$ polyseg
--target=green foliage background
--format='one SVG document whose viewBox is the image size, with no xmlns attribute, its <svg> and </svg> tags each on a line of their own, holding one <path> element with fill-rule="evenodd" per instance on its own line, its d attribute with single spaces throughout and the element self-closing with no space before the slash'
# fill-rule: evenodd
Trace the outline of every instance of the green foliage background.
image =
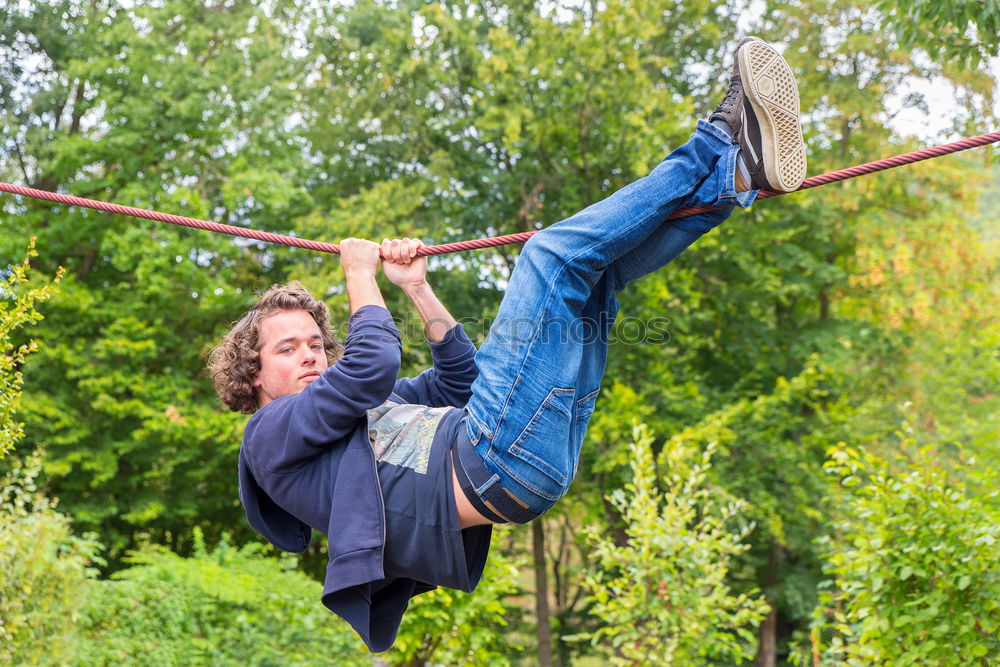
<svg viewBox="0 0 1000 667">
<path fill-rule="evenodd" d="M 903 109 L 927 107 L 910 82 L 954 86 L 953 131 L 966 136 L 995 129 L 995 83 L 985 65 L 996 51 L 996 2 L 767 1 L 749 10 L 729 0 L 610 0 L 604 3 L 418 2 L 293 3 L 281 1 L 120 3 L 49 0 L 6 4 L 0 12 L 0 180 L 310 238 L 420 236 L 430 243 L 543 228 L 644 174 L 712 108 L 724 89 L 733 44 L 746 31 L 780 43 L 799 80 L 812 175 L 919 147 L 888 121 Z M 735 663 L 774 640 L 773 661 L 899 663 L 902 657 L 994 659 L 997 609 L 973 594 L 996 578 L 989 526 L 998 524 L 992 471 L 1000 461 L 999 174 L 989 148 L 761 203 L 712 232 L 670 267 L 633 285 L 625 295 L 607 375 L 572 494 L 541 523 L 555 662 L 626 659 L 621 637 L 649 626 L 653 637 L 686 617 L 679 605 L 626 623 L 598 604 L 601 583 L 622 574 L 599 555 L 628 547 L 631 535 L 656 535 L 657 511 L 626 512 L 641 483 L 682 473 L 673 451 L 715 452 L 703 482 L 714 498 L 741 508 L 730 527 L 738 542 L 697 542 L 733 594 L 767 602 L 769 618 L 719 616 L 713 629 Z M 162 659 L 260 662 L 285 654 L 308 665 L 324 643 L 365 662 L 343 625 L 324 612 L 304 575 L 318 577 L 325 561 L 321 539 L 294 565 L 259 549 L 239 507 L 233 471 L 243 420 L 217 405 L 203 365 L 218 336 L 268 284 L 298 278 L 327 299 L 341 327 L 348 311 L 335 258 L 6 196 L 0 199 L 0 275 L 33 276 L 1 289 L 0 450 L 15 449 L 0 465 L 13 470 L 37 450 L 41 467 L 31 501 L 5 507 L 5 544 L 18 555 L 42 534 L 44 562 L 66 574 L 50 595 L 89 589 L 86 612 L 60 629 L 27 621 L 88 662 L 122 662 L 167 646 Z M 441 591 L 416 602 L 389 662 L 535 662 L 546 658 L 534 635 L 539 533 L 504 530 L 492 557 L 493 577 L 471 598 Z M 517 255 L 507 247 L 432 261 L 434 287 L 475 338 L 484 336 Z M 386 291 L 404 333 L 407 372 L 418 371 L 429 359 L 415 320 L 398 294 Z M 632 421 L 646 424 L 653 470 L 637 470 Z M 66 271 L 39 318 L 22 316 L 60 268 Z M 634 326 L 667 319 L 669 341 L 636 338 Z M 3 627 L 11 628 L 11 602 L 29 598 L 5 588 Z M 961 638 L 969 653 L 947 653 L 937 634 Z M 667 534 L 686 535 L 698 522 L 676 517 Z M 933 515 L 918 525 L 906 522 L 909 503 Z M 912 630 L 892 639 L 903 603 Z M 33 235 L 40 255 L 21 262 Z M 881 557 L 887 543 L 900 561 Z M 699 659 L 681 651 L 679 665 Z"/>
</svg>

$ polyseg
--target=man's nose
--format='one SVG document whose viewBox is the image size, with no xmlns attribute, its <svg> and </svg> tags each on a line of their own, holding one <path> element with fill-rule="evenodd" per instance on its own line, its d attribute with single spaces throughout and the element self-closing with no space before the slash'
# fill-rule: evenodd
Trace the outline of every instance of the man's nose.
<svg viewBox="0 0 1000 667">
<path fill-rule="evenodd" d="M 306 346 L 303 353 L 302 357 L 302 361 L 303 365 L 311 365 L 316 363 L 317 355 L 316 351 L 310 346 Z"/>
</svg>

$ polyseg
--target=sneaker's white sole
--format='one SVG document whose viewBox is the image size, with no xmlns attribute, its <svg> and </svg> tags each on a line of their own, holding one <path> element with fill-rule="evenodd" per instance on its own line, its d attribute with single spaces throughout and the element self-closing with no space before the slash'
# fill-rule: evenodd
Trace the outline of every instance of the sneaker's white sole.
<svg viewBox="0 0 1000 667">
<path fill-rule="evenodd" d="M 806 156 L 799 118 L 800 109 L 797 85 L 790 67 L 775 49 L 763 41 L 753 41 L 738 50 L 739 69 L 745 96 L 750 102 L 760 125 L 763 155 L 763 167 L 767 181 L 778 190 L 793 191 L 800 186 L 806 175 Z"/>
</svg>

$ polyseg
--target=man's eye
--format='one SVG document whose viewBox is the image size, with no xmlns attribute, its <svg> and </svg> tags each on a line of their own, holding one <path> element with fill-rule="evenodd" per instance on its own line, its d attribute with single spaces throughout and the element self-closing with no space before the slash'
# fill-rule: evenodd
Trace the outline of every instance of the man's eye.
<svg viewBox="0 0 1000 667">
<path fill-rule="evenodd" d="M 312 344 L 312 349 L 319 351 L 320 351 L 323 349 L 323 345 L 321 344 L 314 344 L 313 346 Z"/>
<path fill-rule="evenodd" d="M 279 354 L 285 354 L 290 353 L 294 350 L 293 349 L 289 347 L 287 347 L 280 350 L 279 349 Z"/>
</svg>

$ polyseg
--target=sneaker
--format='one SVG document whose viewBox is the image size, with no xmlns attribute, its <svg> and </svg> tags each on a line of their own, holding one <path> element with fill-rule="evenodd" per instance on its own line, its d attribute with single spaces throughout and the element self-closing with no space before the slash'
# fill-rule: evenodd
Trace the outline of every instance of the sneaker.
<svg viewBox="0 0 1000 667">
<path fill-rule="evenodd" d="M 723 120 L 728 124 L 731 130 L 730 134 L 735 137 L 739 135 L 739 130 L 741 126 L 742 110 L 744 94 L 739 66 L 739 59 L 738 55 L 741 48 L 748 43 L 761 40 L 755 37 L 748 37 L 741 40 L 734 51 L 734 62 L 731 75 L 730 85 L 724 98 L 710 117 L 709 121 Z"/>
<path fill-rule="evenodd" d="M 788 191 L 797 190 L 806 176 L 806 157 L 799 119 L 799 100 L 796 82 L 789 66 L 775 49 L 758 38 L 750 37 L 741 41 L 737 47 L 730 85 L 725 97 L 712 115 L 709 121 L 722 120 L 728 124 L 741 149 L 741 157 L 750 176 L 749 188 Z"/>
</svg>

